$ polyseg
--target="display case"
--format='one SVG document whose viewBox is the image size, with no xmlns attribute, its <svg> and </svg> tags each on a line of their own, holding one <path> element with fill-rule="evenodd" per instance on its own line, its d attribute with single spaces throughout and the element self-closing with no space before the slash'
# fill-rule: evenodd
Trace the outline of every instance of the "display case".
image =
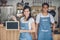
<svg viewBox="0 0 60 40">
<path fill-rule="evenodd" d="M 16 8 L 16 12 L 17 20 L 20 21 L 21 16 L 22 18 L 23 6 L 21 4 L 17 4 Z"/>
<path fill-rule="evenodd" d="M 13 16 L 13 6 L 0 6 L 0 18 L 2 23 L 3 23 L 8 20 L 8 19 L 12 14 Z"/>
</svg>

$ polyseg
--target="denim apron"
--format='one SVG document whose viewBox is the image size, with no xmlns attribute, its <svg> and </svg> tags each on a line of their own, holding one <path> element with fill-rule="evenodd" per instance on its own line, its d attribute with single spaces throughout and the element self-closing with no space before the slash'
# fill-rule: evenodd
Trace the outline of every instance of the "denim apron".
<svg viewBox="0 0 60 40">
<path fill-rule="evenodd" d="M 28 32 L 24 32 L 20 33 L 20 35 L 19 40 L 32 40 L 32 37 L 30 33 Z M 29 30 L 29 28 L 28 23 L 24 23 L 20 22 L 20 29 L 23 30 Z"/>
<path fill-rule="evenodd" d="M 54 40 L 52 38 L 51 25 L 50 21 L 50 17 L 40 17 L 40 21 L 38 31 L 38 40 Z"/>
</svg>

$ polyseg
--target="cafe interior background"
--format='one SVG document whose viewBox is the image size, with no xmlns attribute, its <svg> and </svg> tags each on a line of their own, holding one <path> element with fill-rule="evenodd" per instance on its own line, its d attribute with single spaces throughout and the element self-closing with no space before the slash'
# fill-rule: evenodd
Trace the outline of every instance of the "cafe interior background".
<svg viewBox="0 0 60 40">
<path fill-rule="evenodd" d="M 49 10 L 49 11 L 54 17 L 56 26 L 55 33 L 54 31 L 55 35 L 53 37 L 54 40 L 60 40 L 60 0 L 0 0 L 0 40 L 18 40 L 19 38 L 19 31 L 17 30 L 6 30 L 5 25 L 6 20 L 7 21 L 11 21 L 12 20 L 12 16 L 16 16 L 18 20 L 19 22 L 19 20 L 22 16 L 22 11 L 24 6 L 26 5 L 31 7 L 32 11 L 31 10 L 32 14 L 32 18 L 33 16 L 35 20 L 37 14 L 41 12 L 41 7 L 42 3 L 46 2 L 50 5 Z M 35 40 L 35 33 L 32 33 L 33 39 L 34 40 Z M 21 17 L 18 17 L 19 16 Z"/>
</svg>

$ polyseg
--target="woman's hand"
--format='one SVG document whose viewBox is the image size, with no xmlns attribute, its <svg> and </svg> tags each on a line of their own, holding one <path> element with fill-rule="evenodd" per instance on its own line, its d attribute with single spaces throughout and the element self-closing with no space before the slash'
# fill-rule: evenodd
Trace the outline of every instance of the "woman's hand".
<svg viewBox="0 0 60 40">
<path fill-rule="evenodd" d="M 31 33 L 35 31 L 30 30 L 20 30 L 20 32 L 30 32 Z"/>
<path fill-rule="evenodd" d="M 12 18 L 14 21 L 18 21 L 17 20 L 15 16 L 12 16 Z"/>
</svg>

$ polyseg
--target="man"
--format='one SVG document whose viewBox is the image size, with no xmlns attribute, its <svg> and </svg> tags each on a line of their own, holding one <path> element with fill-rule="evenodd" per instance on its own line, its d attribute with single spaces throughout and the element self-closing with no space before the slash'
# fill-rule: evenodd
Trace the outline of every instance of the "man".
<svg viewBox="0 0 60 40">
<path fill-rule="evenodd" d="M 52 35 L 51 28 L 51 24 L 53 28 L 53 33 L 55 29 L 55 26 L 54 19 L 52 15 L 48 13 L 49 5 L 48 3 L 43 3 L 42 6 L 42 12 L 37 15 L 36 20 L 36 26 L 38 30 L 37 32 L 38 34 L 37 38 L 38 36 L 38 40 L 53 40 Z"/>
</svg>

